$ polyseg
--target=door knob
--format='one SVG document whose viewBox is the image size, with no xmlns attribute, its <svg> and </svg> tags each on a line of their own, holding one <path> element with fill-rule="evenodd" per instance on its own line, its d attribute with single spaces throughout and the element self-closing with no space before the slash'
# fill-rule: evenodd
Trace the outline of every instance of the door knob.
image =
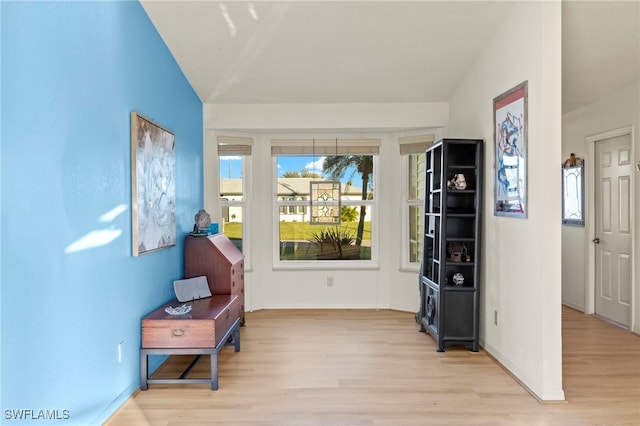
<svg viewBox="0 0 640 426">
<path fill-rule="evenodd" d="M 600 243 L 600 239 L 597 237 L 593 239 L 592 242 L 596 244 L 599 244 Z"/>
</svg>

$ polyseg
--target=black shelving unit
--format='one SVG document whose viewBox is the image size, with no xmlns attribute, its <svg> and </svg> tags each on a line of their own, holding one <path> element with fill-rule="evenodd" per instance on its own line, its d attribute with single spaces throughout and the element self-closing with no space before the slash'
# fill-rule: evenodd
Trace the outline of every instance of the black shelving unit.
<svg viewBox="0 0 640 426">
<path fill-rule="evenodd" d="M 420 275 L 420 308 L 418 319 L 422 331 L 430 333 L 437 342 L 437 349 L 441 352 L 451 345 L 463 345 L 472 351 L 479 351 L 479 306 L 481 246 L 483 154 L 483 139 L 443 139 L 431 146 L 426 153 L 425 205 L 423 258 Z M 466 183 L 455 185 L 455 175 L 463 175 Z"/>
</svg>

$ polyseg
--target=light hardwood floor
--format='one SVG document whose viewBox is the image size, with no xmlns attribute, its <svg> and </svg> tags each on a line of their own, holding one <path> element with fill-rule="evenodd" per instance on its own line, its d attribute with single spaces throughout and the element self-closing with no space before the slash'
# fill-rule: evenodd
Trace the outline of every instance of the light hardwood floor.
<svg viewBox="0 0 640 426">
<path fill-rule="evenodd" d="M 135 425 L 494 425 L 640 425 L 640 337 L 615 326 L 567 308 L 563 308 L 563 386 L 567 402 L 539 403 L 485 352 L 472 353 L 463 348 L 452 348 L 438 354 L 433 338 L 419 331 L 412 313 L 393 311 L 345 310 L 267 310 L 247 313 L 246 326 L 241 329 L 242 349 L 238 354 L 230 346 L 221 350 L 219 366 L 219 391 L 210 391 L 207 385 L 150 385 L 149 390 L 136 393 L 105 423 L 110 426 Z M 157 373 L 163 375 L 178 375 L 193 358 L 173 356 Z M 191 374 L 208 377 L 208 359 L 202 358 Z"/>
</svg>

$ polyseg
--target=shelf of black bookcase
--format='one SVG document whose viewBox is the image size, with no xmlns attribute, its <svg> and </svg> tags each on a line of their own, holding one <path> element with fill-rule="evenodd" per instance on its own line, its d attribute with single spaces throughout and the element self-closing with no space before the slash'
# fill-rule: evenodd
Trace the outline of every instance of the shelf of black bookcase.
<svg viewBox="0 0 640 426">
<path fill-rule="evenodd" d="M 449 243 L 460 243 L 467 244 L 467 249 L 474 246 L 474 239 L 471 237 L 449 236 L 445 239 L 443 237 L 443 241 L 446 241 L 448 247 Z M 460 262 L 463 263 L 465 262 Z"/>
<path fill-rule="evenodd" d="M 446 284 L 442 289 L 447 292 L 451 291 L 462 292 L 473 292 L 477 290 L 474 286 L 464 286 L 466 285 L 458 286 Z"/>
<path fill-rule="evenodd" d="M 472 209 L 468 208 L 460 208 L 452 207 L 448 206 L 447 211 L 450 214 L 465 215 L 470 216 L 474 216 L 476 212 Z"/>
<path fill-rule="evenodd" d="M 475 263 L 473 262 L 455 262 L 448 260 L 444 262 L 446 266 L 460 266 L 471 267 L 475 265 Z"/>
<path fill-rule="evenodd" d="M 455 169 L 466 169 L 464 170 L 476 169 L 477 167 L 476 165 L 460 164 L 450 164 L 446 166 L 448 170 Z"/>
<path fill-rule="evenodd" d="M 458 242 L 465 243 L 463 242 L 472 243 L 476 240 L 471 235 L 467 236 L 453 235 L 447 235 L 443 240 L 447 242 L 447 243 L 452 242 Z"/>
<path fill-rule="evenodd" d="M 460 213 L 452 212 L 449 210 L 448 210 L 446 215 L 450 218 L 475 218 L 476 215 L 472 213 Z"/>
<path fill-rule="evenodd" d="M 468 209 L 457 209 L 454 207 L 447 206 L 446 212 L 448 217 L 459 217 L 463 218 L 467 217 L 472 218 L 476 216 L 475 212 L 473 212 Z"/>
<path fill-rule="evenodd" d="M 474 189 L 467 189 L 461 190 L 455 189 L 451 189 L 446 193 L 449 195 L 472 195 L 476 193 L 476 190 Z M 439 189 L 438 192 L 440 191 Z"/>
</svg>

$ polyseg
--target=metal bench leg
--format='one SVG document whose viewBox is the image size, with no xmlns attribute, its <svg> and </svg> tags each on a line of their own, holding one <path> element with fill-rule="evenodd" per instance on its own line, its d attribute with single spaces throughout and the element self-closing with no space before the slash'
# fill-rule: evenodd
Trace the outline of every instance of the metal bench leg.
<svg viewBox="0 0 640 426">
<path fill-rule="evenodd" d="M 148 355 L 143 351 L 141 351 L 140 360 L 141 365 L 140 368 L 140 390 L 148 390 L 148 385 L 147 381 L 148 379 Z"/>
<path fill-rule="evenodd" d="M 218 388 L 218 355 L 217 350 L 212 352 L 210 356 L 211 358 L 211 390 L 217 390 Z"/>
<path fill-rule="evenodd" d="M 236 327 L 235 328 L 233 334 L 234 350 L 235 352 L 239 352 L 240 350 L 240 327 L 238 326 Z"/>
</svg>

